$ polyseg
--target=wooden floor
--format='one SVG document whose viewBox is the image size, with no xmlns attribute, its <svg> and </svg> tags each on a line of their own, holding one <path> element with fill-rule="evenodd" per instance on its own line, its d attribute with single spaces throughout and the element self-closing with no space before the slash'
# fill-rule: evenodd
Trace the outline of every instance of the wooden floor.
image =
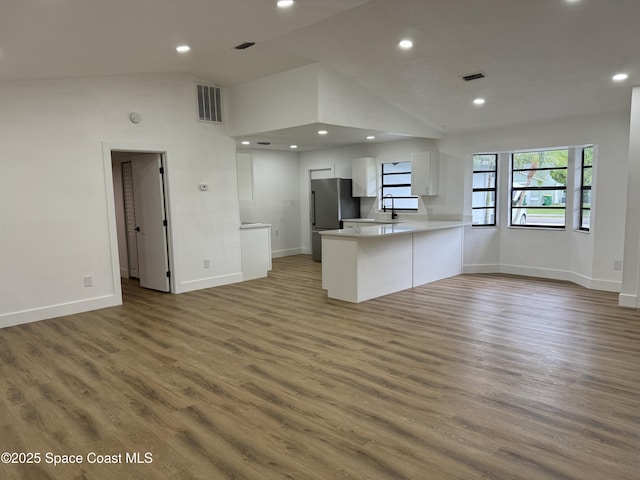
<svg viewBox="0 0 640 480">
<path fill-rule="evenodd" d="M 359 304 L 329 300 L 320 287 L 320 265 L 303 256 L 276 259 L 269 278 L 180 295 L 161 294 L 124 283 L 124 306 L 0 330 L 0 452 L 40 452 L 40 464 L 0 464 L 0 479 L 297 479 L 383 479 L 636 480 L 640 478 L 640 313 L 617 307 L 617 294 L 586 290 L 573 284 L 501 275 L 464 275 Z M 83 464 L 55 466 L 47 461 L 45 454 L 82 455 Z M 126 455 L 137 452 L 152 463 L 128 464 Z M 97 459 L 118 460 L 120 464 L 88 463 Z"/>
</svg>

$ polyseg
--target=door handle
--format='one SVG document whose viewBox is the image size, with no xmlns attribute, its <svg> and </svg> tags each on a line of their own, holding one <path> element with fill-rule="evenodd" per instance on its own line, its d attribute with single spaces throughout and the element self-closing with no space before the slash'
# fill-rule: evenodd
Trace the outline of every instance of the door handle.
<svg viewBox="0 0 640 480">
<path fill-rule="evenodd" d="M 136 226 L 134 230 L 137 232 L 140 232 L 140 227 Z"/>
</svg>

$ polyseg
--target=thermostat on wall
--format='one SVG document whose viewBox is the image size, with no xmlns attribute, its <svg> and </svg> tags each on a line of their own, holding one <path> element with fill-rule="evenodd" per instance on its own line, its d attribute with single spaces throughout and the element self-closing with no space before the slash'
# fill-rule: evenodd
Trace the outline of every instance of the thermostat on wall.
<svg viewBox="0 0 640 480">
<path fill-rule="evenodd" d="M 135 112 L 134 112 L 129 115 L 129 117 L 131 122 L 135 124 L 137 124 L 141 122 L 142 118 L 140 114 Z"/>
<path fill-rule="evenodd" d="M 208 185 L 204 183 L 198 185 L 199 190 L 205 192 L 203 191 L 208 191 Z"/>
</svg>

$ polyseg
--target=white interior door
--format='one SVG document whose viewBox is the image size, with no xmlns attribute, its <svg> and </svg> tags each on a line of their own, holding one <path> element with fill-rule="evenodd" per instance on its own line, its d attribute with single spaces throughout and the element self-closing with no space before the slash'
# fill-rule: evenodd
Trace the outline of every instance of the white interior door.
<svg viewBox="0 0 640 480">
<path fill-rule="evenodd" d="M 139 154 L 132 162 L 133 178 L 135 197 L 135 211 L 138 258 L 138 268 L 140 283 L 142 287 L 166 292 L 170 292 L 169 265 L 168 258 L 165 209 L 161 154 Z"/>
</svg>

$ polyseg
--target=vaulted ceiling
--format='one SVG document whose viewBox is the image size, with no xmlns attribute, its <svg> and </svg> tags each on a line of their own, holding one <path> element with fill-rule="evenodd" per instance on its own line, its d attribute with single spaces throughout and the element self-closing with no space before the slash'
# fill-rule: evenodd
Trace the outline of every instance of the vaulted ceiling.
<svg viewBox="0 0 640 480">
<path fill-rule="evenodd" d="M 566 116 L 629 110 L 631 85 L 640 84 L 640 0 L 298 0 L 289 9 L 278 9 L 272 0 L 0 0 L 0 80 L 13 80 L 171 72 L 184 72 L 226 87 L 312 63 L 323 64 L 445 134 Z M 465 83 L 461 75 L 482 71 L 487 78 Z M 398 49 L 398 41 L 409 37 L 415 45 L 409 50 Z M 610 79 L 617 72 L 629 73 L 629 79 L 618 84 Z M 174 48 L 183 43 L 191 46 L 189 53 L 179 55 Z M 256 42 L 252 48 L 237 51 L 234 46 L 244 42 Z M 471 102 L 479 96 L 487 101 L 480 107 Z"/>
</svg>

